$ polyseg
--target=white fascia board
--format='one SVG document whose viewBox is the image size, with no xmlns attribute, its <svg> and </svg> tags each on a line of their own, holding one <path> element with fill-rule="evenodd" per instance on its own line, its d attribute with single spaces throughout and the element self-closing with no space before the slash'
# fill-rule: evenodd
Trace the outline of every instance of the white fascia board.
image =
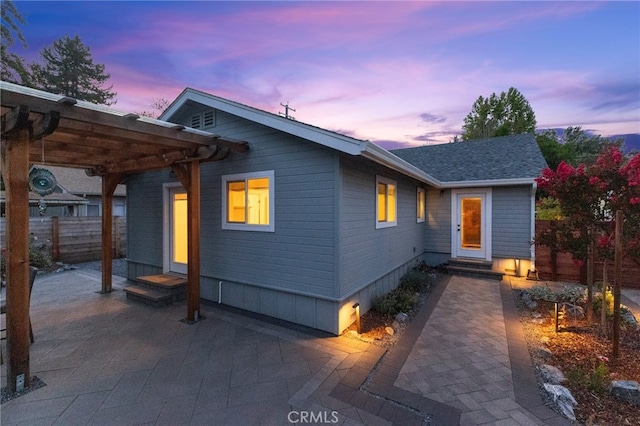
<svg viewBox="0 0 640 426">
<path fill-rule="evenodd" d="M 363 157 L 385 166 L 433 186 L 440 187 L 441 185 L 440 181 L 404 160 L 375 144 L 367 141 L 365 146 L 361 153 Z"/>
<path fill-rule="evenodd" d="M 180 96 L 162 115 L 163 119 L 170 117 L 177 112 L 184 102 L 190 100 L 266 126 L 325 146 L 351 155 L 359 155 L 367 142 L 358 140 L 290 119 L 279 116 L 218 97 L 189 89 L 187 89 Z"/>
<path fill-rule="evenodd" d="M 455 181 L 441 182 L 439 188 L 444 189 L 482 187 L 503 186 L 526 185 L 532 185 L 536 182 L 534 178 L 515 178 L 513 179 L 506 179 L 484 180 Z"/>
</svg>

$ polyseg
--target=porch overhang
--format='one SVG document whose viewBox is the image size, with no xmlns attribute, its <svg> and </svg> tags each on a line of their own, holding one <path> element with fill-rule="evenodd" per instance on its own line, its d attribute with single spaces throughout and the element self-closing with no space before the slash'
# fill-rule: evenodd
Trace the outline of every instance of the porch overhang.
<svg viewBox="0 0 640 426">
<path fill-rule="evenodd" d="M 111 292 L 112 256 L 112 201 L 114 190 L 127 174 L 167 168 L 173 169 L 189 195 L 189 225 L 188 234 L 189 260 L 187 294 L 187 320 L 195 321 L 199 312 L 200 274 L 200 163 L 224 160 L 231 152 L 242 153 L 249 149 L 247 142 L 230 139 L 214 134 L 132 114 L 128 114 L 93 104 L 5 82 L 0 82 L 1 125 L 0 130 L 1 171 L 5 187 L 6 202 L 7 268 L 7 332 L 8 362 L 7 375 L 9 390 L 16 391 L 16 378 L 23 375 L 25 387 L 29 385 L 29 255 L 28 251 L 29 221 L 29 165 L 35 163 L 86 169 L 87 175 L 102 176 L 102 293 Z"/>
</svg>

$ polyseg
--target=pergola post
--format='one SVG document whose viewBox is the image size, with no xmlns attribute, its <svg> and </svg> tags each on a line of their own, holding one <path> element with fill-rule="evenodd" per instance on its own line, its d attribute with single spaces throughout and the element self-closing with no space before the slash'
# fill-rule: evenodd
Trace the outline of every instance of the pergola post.
<svg viewBox="0 0 640 426">
<path fill-rule="evenodd" d="M 30 384 L 30 368 L 29 351 L 30 347 L 29 296 L 29 186 L 28 182 L 29 166 L 29 151 L 30 131 L 28 127 L 17 131 L 15 136 L 8 138 L 5 146 L 3 172 L 6 194 L 6 215 L 7 258 L 6 318 L 7 332 L 8 361 L 7 370 L 7 384 L 10 391 L 15 392 L 17 388 L 17 379 L 23 380 L 22 384 L 26 389 Z"/>
<path fill-rule="evenodd" d="M 112 292 L 112 270 L 113 248 L 113 195 L 118 184 L 122 178 L 122 174 L 107 174 L 102 177 L 102 285 L 101 294 Z"/>
<path fill-rule="evenodd" d="M 188 263 L 187 270 L 188 274 L 187 281 L 187 321 L 195 321 L 199 320 L 200 314 L 200 162 L 196 161 L 192 161 L 187 164 L 187 171 L 189 178 L 189 186 L 187 189 L 188 201 L 187 210 L 189 219 L 188 222 Z"/>
</svg>

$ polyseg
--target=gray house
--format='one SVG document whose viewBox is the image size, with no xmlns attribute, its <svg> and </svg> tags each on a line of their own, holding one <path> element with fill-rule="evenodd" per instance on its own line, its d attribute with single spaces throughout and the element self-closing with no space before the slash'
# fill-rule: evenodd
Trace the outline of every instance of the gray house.
<svg viewBox="0 0 640 426">
<path fill-rule="evenodd" d="M 527 135 L 390 152 L 372 143 L 352 138 L 188 88 L 169 107 L 160 119 L 250 143 L 248 153 L 234 153 L 224 160 L 201 165 L 201 298 L 338 334 L 355 320 L 353 305 L 359 303 L 363 313 L 370 308 L 373 297 L 395 289 L 402 274 L 422 260 L 435 265 L 453 258 L 478 259 L 493 265 L 494 270 L 516 274 L 533 268 L 534 179 L 545 164 L 532 136 Z M 186 268 L 186 192 L 169 170 L 128 175 L 128 278 L 165 273 L 185 274 Z"/>
</svg>

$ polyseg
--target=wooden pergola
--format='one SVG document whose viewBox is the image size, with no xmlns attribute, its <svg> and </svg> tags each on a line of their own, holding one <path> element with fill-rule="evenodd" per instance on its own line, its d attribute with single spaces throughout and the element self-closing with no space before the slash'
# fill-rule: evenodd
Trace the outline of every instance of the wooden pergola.
<svg viewBox="0 0 640 426">
<path fill-rule="evenodd" d="M 112 291 L 112 203 L 114 190 L 127 174 L 167 168 L 172 170 L 187 192 L 188 198 L 188 226 L 187 321 L 197 321 L 200 308 L 200 163 L 223 160 L 232 152 L 246 152 L 249 144 L 210 133 L 136 115 L 123 113 L 85 102 L 0 81 L 1 125 L 1 169 L 6 191 L 7 278 L 6 299 L 8 364 L 7 369 L 9 390 L 16 391 L 16 379 L 23 378 L 25 387 L 29 386 L 30 373 L 29 350 L 30 346 L 29 329 L 29 165 L 41 163 L 86 169 L 88 175 L 102 177 L 102 294 Z"/>
</svg>

